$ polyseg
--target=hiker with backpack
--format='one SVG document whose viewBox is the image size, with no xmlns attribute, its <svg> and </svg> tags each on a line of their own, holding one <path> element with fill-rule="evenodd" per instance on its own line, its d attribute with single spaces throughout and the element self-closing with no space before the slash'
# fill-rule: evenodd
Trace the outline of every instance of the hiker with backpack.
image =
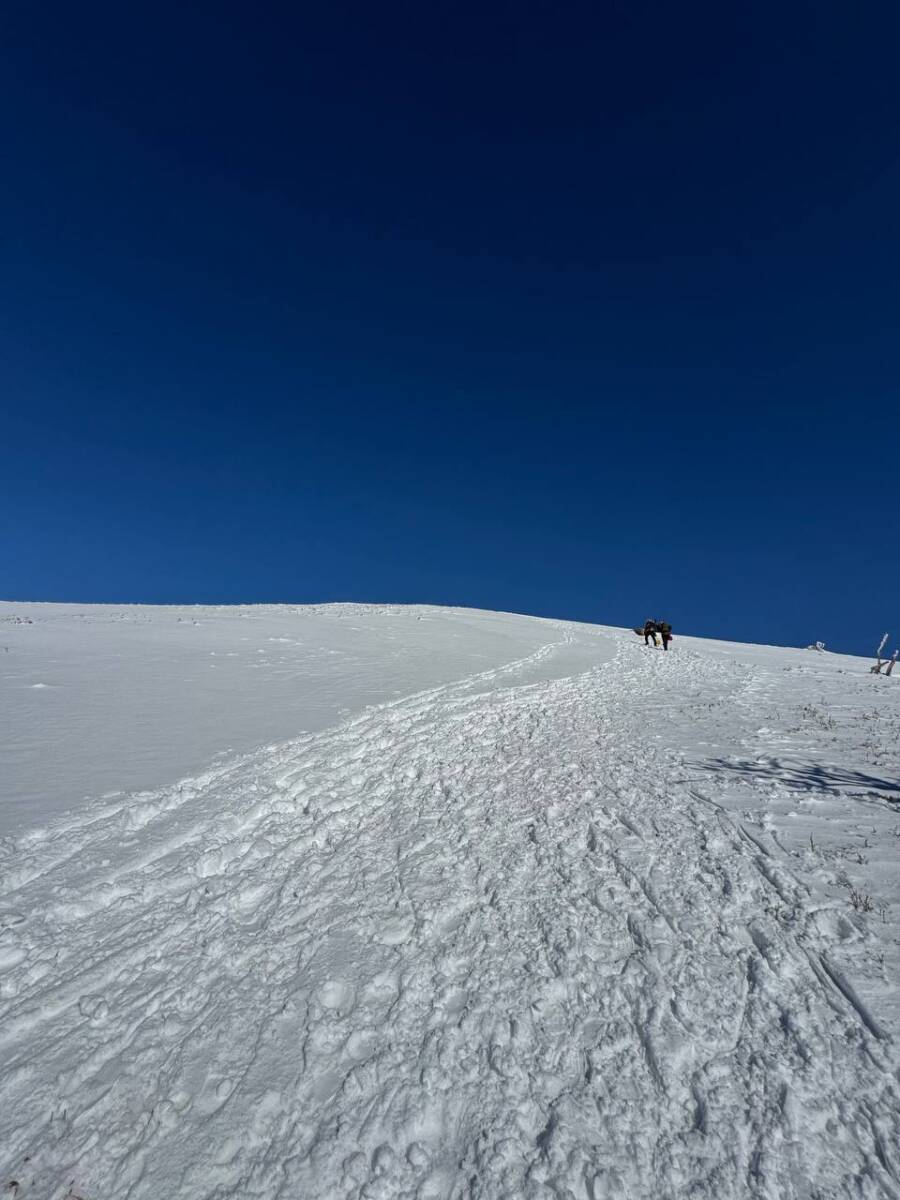
<svg viewBox="0 0 900 1200">
<path fill-rule="evenodd" d="M 648 618 L 645 622 L 643 629 L 643 633 L 645 638 L 645 645 L 649 645 L 652 636 L 654 647 L 658 645 L 656 638 L 657 629 L 658 627 L 656 622 Z"/>
<path fill-rule="evenodd" d="M 669 643 L 672 639 L 672 628 L 670 623 L 665 621 L 661 622 L 656 622 L 656 627 L 662 639 L 663 649 L 667 651 Z"/>
</svg>

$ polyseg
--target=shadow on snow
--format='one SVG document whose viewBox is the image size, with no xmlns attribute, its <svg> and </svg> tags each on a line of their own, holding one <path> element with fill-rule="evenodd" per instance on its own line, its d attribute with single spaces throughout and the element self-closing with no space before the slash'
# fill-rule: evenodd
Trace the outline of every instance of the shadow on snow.
<svg viewBox="0 0 900 1200">
<path fill-rule="evenodd" d="M 780 760 L 776 758 L 756 760 L 730 760 L 721 758 L 691 764 L 698 769 L 711 772 L 723 772 L 739 778 L 767 780 L 780 783 L 793 790 L 818 791 L 834 793 L 847 788 L 893 794 L 883 798 L 900 805 L 900 781 L 890 780 L 861 771 L 830 765 L 819 765 L 809 762 Z"/>
</svg>

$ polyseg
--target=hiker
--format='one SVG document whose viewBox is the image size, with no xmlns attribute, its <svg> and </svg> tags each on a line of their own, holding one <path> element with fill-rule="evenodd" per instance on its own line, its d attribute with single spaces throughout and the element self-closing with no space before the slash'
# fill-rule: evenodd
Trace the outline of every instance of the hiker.
<svg viewBox="0 0 900 1200">
<path fill-rule="evenodd" d="M 667 651 L 669 642 L 672 640 L 672 627 L 668 622 L 665 621 L 656 623 L 656 627 L 660 634 L 662 639 L 663 649 Z"/>
<path fill-rule="evenodd" d="M 648 618 L 645 622 L 643 629 L 645 640 L 645 645 L 649 645 L 652 636 L 654 647 L 658 645 L 656 638 L 657 629 L 658 627 L 656 622 Z"/>
</svg>

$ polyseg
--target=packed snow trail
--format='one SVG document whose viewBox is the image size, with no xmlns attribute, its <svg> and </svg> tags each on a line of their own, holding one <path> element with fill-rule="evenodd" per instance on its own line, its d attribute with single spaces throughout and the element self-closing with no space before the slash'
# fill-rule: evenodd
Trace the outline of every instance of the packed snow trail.
<svg viewBox="0 0 900 1200">
<path fill-rule="evenodd" d="M 693 690 L 708 704 L 739 702 L 753 673 L 684 650 L 666 656 L 623 642 L 613 663 L 572 678 L 506 689 L 495 671 L 371 710 L 343 726 L 254 754 L 173 789 L 107 805 L 19 842 L 4 863 L 0 1095 L 1 1167 L 21 1197 L 233 1197 L 716 1198 L 900 1197 L 896 1044 L 840 968 L 840 937 L 788 862 L 717 803 L 715 777 L 699 784 L 672 755 L 656 749 L 638 696 L 663 713 Z"/>
</svg>

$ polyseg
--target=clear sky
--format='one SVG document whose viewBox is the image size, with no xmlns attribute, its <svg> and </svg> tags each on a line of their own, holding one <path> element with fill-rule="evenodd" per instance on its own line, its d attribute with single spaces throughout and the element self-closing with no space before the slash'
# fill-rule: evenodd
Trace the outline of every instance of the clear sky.
<svg viewBox="0 0 900 1200">
<path fill-rule="evenodd" d="M 900 295 L 900 9 L 883 3 L 548 3 L 6 4 L 0 22 L 0 387 L 2 391 L 0 595 L 14 599 L 179 602 L 355 600 L 452 603 L 628 625 L 654 614 L 693 634 L 872 651 L 886 628 L 900 635 L 897 420 Z"/>
</svg>

